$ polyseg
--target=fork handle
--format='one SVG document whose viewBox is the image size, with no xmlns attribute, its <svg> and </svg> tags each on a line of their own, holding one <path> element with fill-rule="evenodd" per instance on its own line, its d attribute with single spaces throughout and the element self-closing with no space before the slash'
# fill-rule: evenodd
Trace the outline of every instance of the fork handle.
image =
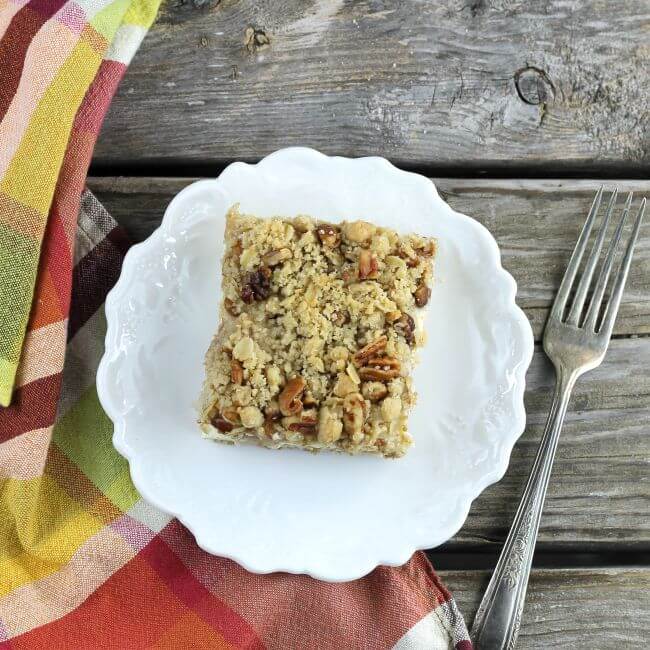
<svg viewBox="0 0 650 650">
<path fill-rule="evenodd" d="M 578 374 L 556 366 L 556 386 L 549 416 L 534 463 L 512 526 L 493 575 L 478 609 L 472 628 L 471 636 L 476 650 L 514 650 L 518 635 L 531 565 L 542 511 L 558 441 L 571 393 Z"/>
</svg>

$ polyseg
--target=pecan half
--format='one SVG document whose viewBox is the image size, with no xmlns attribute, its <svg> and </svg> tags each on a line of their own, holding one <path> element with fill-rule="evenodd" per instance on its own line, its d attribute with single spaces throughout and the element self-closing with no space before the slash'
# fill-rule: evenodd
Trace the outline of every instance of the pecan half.
<svg viewBox="0 0 650 650">
<path fill-rule="evenodd" d="M 259 301 L 264 300 L 269 297 L 271 289 L 270 286 L 270 281 L 272 273 L 270 269 L 266 266 L 261 266 L 258 270 L 248 273 L 240 294 L 242 299 L 246 304 L 250 304 L 254 301 Z"/>
<path fill-rule="evenodd" d="M 278 400 L 280 410 L 283 416 L 289 416 L 302 412 L 303 404 L 301 398 L 306 386 L 305 380 L 300 376 L 296 376 L 289 380 L 280 394 Z"/>
<path fill-rule="evenodd" d="M 262 258 L 263 263 L 267 266 L 271 267 L 275 266 L 292 257 L 291 251 L 287 248 L 282 248 L 277 250 L 273 250 L 265 254 Z"/>
<path fill-rule="evenodd" d="M 415 323 L 413 318 L 408 313 L 403 313 L 401 316 L 393 325 L 396 332 L 404 337 L 408 344 L 411 346 L 415 343 Z"/>
<path fill-rule="evenodd" d="M 423 281 L 418 286 L 414 293 L 415 304 L 419 307 L 424 307 L 428 302 L 431 294 L 431 290 Z"/>
<path fill-rule="evenodd" d="M 231 359 L 231 381 L 237 385 L 241 385 L 243 381 L 243 368 L 240 362 L 235 359 Z"/>
<path fill-rule="evenodd" d="M 321 224 L 316 229 L 316 233 L 318 238 L 323 245 L 332 248 L 340 247 L 341 239 L 340 231 L 328 224 Z"/>
<path fill-rule="evenodd" d="M 386 357 L 375 357 L 368 360 L 366 366 L 360 368 L 359 373 L 362 380 L 367 381 L 386 381 L 398 377 L 400 373 L 400 362 L 392 357 L 384 356 Z"/>
<path fill-rule="evenodd" d="M 378 272 L 378 263 L 376 258 L 368 249 L 362 249 L 360 252 L 358 265 L 359 277 L 360 280 L 371 279 L 376 279 Z"/>
<path fill-rule="evenodd" d="M 387 344 L 387 337 L 383 335 L 379 337 L 379 338 L 363 347 L 354 354 L 352 358 L 355 366 L 360 367 L 367 363 L 367 360 L 374 356 L 385 348 Z"/>
</svg>

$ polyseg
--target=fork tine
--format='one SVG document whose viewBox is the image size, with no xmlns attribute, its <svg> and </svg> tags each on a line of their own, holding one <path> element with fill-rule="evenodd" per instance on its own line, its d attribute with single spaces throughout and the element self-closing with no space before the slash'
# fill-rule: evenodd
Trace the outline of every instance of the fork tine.
<svg viewBox="0 0 650 650">
<path fill-rule="evenodd" d="M 632 234 L 627 247 L 624 258 L 619 269 L 615 284 L 607 306 L 606 312 L 599 333 L 605 333 L 608 338 L 611 336 L 615 319 L 619 308 L 624 288 L 627 278 L 633 254 L 634 248 L 639 232 L 646 204 L 646 199 L 644 198 L 641 203 L 633 228 Z"/>
<path fill-rule="evenodd" d="M 589 331 L 595 331 L 596 324 L 605 290 L 608 282 L 616 251 L 630 210 L 632 199 L 632 192 L 630 192 L 624 206 L 623 213 L 609 247 L 605 261 L 601 269 L 585 320 L 584 324 L 584 328 Z"/>
<path fill-rule="evenodd" d="M 612 194 L 597 237 L 594 243 L 581 278 L 580 279 L 569 315 L 566 322 L 577 326 L 581 315 L 587 294 L 593 275 L 595 268 L 599 258 L 609 222 L 618 193 L 618 188 L 615 188 Z"/>
<path fill-rule="evenodd" d="M 603 186 L 601 186 L 596 194 L 586 221 L 584 225 L 569 262 L 553 305 L 551 315 L 556 318 L 561 319 L 567 300 L 569 294 L 577 273 L 588 240 L 597 214 L 599 209 L 603 191 Z"/>
</svg>

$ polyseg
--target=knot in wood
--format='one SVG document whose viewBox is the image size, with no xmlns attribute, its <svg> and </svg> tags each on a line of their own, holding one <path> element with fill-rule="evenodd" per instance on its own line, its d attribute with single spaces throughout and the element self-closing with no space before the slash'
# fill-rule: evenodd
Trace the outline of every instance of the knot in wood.
<svg viewBox="0 0 650 650">
<path fill-rule="evenodd" d="M 553 83 L 545 71 L 534 66 L 527 66 L 516 71 L 514 77 L 515 86 L 519 97 L 525 104 L 534 105 L 550 104 L 554 102 L 555 96 L 555 88 Z"/>
<path fill-rule="evenodd" d="M 248 27 L 245 32 L 244 38 L 246 49 L 251 53 L 255 52 L 258 50 L 264 49 L 270 45 L 270 39 L 264 30 L 252 27 Z"/>
</svg>

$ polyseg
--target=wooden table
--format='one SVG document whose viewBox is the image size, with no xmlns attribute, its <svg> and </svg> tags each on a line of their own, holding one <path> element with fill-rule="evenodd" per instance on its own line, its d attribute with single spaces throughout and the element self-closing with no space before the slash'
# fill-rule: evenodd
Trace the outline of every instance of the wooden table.
<svg viewBox="0 0 650 650">
<path fill-rule="evenodd" d="M 232 160 L 256 160 L 277 148 L 300 144 L 347 156 L 382 154 L 401 166 L 430 175 L 451 207 L 476 217 L 492 231 L 501 246 L 504 264 L 519 283 L 518 301 L 530 319 L 538 342 L 547 312 L 596 187 L 601 181 L 650 196 L 649 100 L 650 19 L 646 0 L 611 3 L 600 1 L 447 0 L 435 2 L 252 0 L 173 0 L 167 3 L 131 66 L 107 117 L 95 154 L 89 185 L 137 242 L 155 229 L 171 196 L 198 176 L 213 176 Z M 519 648 L 644 648 L 650 638 L 650 252 L 650 218 L 643 228 L 616 331 L 605 363 L 578 383 L 563 432 L 542 522 Z M 430 555 L 470 623 L 508 529 L 536 449 L 550 401 L 553 372 L 538 343 L 527 381 L 528 428 L 515 448 L 507 475 L 477 499 L 460 534 Z"/>
</svg>

